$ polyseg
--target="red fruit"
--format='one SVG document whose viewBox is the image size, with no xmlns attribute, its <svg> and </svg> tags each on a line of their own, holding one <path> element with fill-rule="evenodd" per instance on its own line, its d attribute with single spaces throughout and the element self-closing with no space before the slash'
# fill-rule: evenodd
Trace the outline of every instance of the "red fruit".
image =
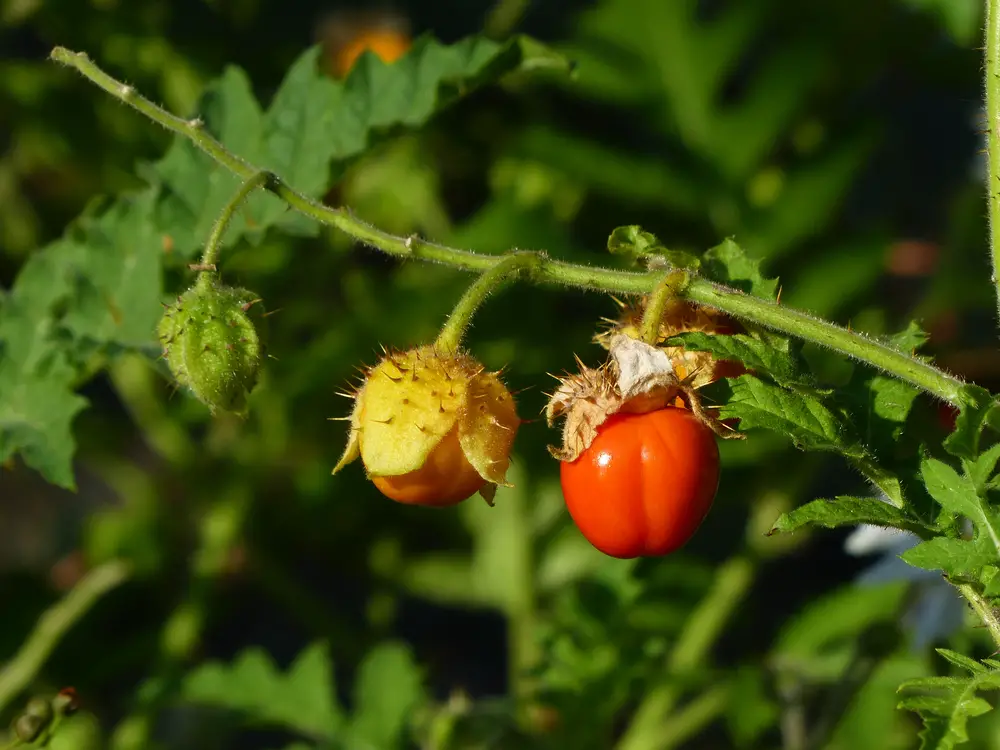
<svg viewBox="0 0 1000 750">
<path fill-rule="evenodd" d="M 599 427 L 596 439 L 575 461 L 561 463 L 561 484 L 568 511 L 581 532 L 596 548 L 613 557 L 622 558 L 666 555 L 682 547 L 698 529 L 712 505 L 719 482 L 719 453 L 713 432 L 686 409 L 669 407 L 642 414 L 615 414 Z"/>
</svg>

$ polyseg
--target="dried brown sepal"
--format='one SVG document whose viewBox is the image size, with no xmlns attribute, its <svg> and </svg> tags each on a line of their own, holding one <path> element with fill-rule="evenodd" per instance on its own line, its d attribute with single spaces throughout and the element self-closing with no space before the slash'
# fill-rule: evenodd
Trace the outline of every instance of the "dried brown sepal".
<svg viewBox="0 0 1000 750">
<path fill-rule="evenodd" d="M 737 332 L 733 321 L 723 313 L 713 308 L 699 307 L 681 299 L 672 299 L 667 305 L 660 323 L 656 344 L 660 344 L 676 334 L 687 332 L 699 332 L 725 334 Z M 709 352 L 689 351 L 679 346 L 660 346 L 661 350 L 670 358 L 674 371 L 681 380 L 687 379 L 692 388 L 700 388 L 728 374 L 732 368 L 718 361 Z M 637 302 L 621 304 L 622 312 L 617 320 L 609 320 L 608 328 L 595 336 L 595 342 L 609 350 L 614 336 L 623 335 L 640 340 L 642 321 L 647 299 L 643 299 Z"/>
<path fill-rule="evenodd" d="M 679 377 L 667 352 L 622 333 L 617 333 L 608 337 L 609 358 L 603 365 L 597 368 L 588 368 L 577 358 L 581 372 L 560 379 L 559 385 L 550 398 L 545 411 L 547 421 L 550 426 L 560 417 L 565 417 L 561 447 L 550 446 L 549 451 L 557 460 L 571 462 L 590 447 L 597 435 L 599 427 L 611 416 L 618 413 L 646 413 L 674 405 L 683 405 L 718 435 L 725 438 L 744 438 L 742 434 L 736 432 L 706 412 L 696 391 L 697 387 L 692 376 Z"/>
</svg>

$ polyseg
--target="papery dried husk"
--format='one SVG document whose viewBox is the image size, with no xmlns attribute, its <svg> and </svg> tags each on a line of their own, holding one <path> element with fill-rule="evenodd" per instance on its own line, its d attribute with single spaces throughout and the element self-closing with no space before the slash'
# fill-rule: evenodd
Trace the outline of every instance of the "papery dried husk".
<svg viewBox="0 0 1000 750">
<path fill-rule="evenodd" d="M 739 328 L 726 314 L 713 308 L 700 307 L 681 299 L 674 299 L 667 302 L 656 338 L 656 345 L 670 358 L 676 377 L 694 388 L 700 388 L 719 379 L 738 374 L 739 363 L 718 360 L 709 352 L 689 351 L 680 346 L 659 346 L 666 340 L 680 333 L 691 332 L 703 332 L 723 335 L 735 333 Z M 595 341 L 606 348 L 610 348 L 611 341 L 617 335 L 624 335 L 634 339 L 641 339 L 642 318 L 645 310 L 646 299 L 636 303 L 622 303 L 622 312 L 618 319 L 610 321 L 609 327 L 595 337 Z"/>
</svg>

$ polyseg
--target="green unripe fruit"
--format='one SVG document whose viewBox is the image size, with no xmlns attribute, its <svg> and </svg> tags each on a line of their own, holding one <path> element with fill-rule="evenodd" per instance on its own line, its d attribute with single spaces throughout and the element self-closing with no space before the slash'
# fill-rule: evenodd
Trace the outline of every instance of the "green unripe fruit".
<svg viewBox="0 0 1000 750">
<path fill-rule="evenodd" d="M 266 346 L 266 322 L 263 305 L 255 294 L 245 289 L 224 286 L 206 273 L 172 305 L 168 307 L 158 327 L 158 334 L 168 366 L 179 384 L 186 387 L 212 411 L 245 412 L 246 397 L 256 385 Z"/>
</svg>

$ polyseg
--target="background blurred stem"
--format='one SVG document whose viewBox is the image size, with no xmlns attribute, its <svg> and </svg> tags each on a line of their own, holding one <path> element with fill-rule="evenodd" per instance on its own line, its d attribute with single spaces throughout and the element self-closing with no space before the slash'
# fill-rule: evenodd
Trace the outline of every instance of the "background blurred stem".
<svg viewBox="0 0 1000 750">
<path fill-rule="evenodd" d="M 194 458 L 194 447 L 187 433 L 179 423 L 168 415 L 156 390 L 156 373 L 145 358 L 137 355 L 128 355 L 118 359 L 108 368 L 113 385 L 132 419 L 142 431 L 151 448 L 175 465 L 186 465 Z"/>
<path fill-rule="evenodd" d="M 191 561 L 191 579 L 187 597 L 174 611 L 160 632 L 159 661 L 155 677 L 141 690 L 137 709 L 116 727 L 110 743 L 112 750 L 144 750 L 149 747 L 155 714 L 162 703 L 171 693 L 183 670 L 184 663 L 193 655 L 200 643 L 208 611 L 211 607 L 216 579 L 224 573 L 232 551 L 240 537 L 252 495 L 246 484 L 230 484 L 222 498 L 207 508 L 199 523 L 199 546 Z"/>
<path fill-rule="evenodd" d="M 499 40 L 508 36 L 517 26 L 530 4 L 530 0 L 498 0 L 491 10 L 484 24 L 484 31 L 487 36 Z"/>
<path fill-rule="evenodd" d="M 739 555 L 729 559 L 720 567 L 711 588 L 687 620 L 670 653 L 664 671 L 671 676 L 692 672 L 706 657 L 728 621 L 748 591 L 755 569 L 755 563 L 746 555 Z M 649 692 L 637 710 L 629 726 L 617 745 L 617 750 L 657 750 L 663 747 L 663 737 L 670 734 L 667 718 L 680 696 L 681 689 L 673 684 L 662 684 Z"/>
<path fill-rule="evenodd" d="M 124 562 L 115 560 L 99 565 L 86 574 L 61 600 L 50 608 L 41 616 L 31 634 L 14 657 L 0 670 L 0 712 L 22 692 L 35 677 L 62 638 L 90 609 L 103 595 L 125 581 L 129 575 L 129 568 Z"/>
<path fill-rule="evenodd" d="M 671 716 L 669 724 L 665 725 L 658 736 L 657 750 L 669 750 L 680 745 L 700 732 L 726 710 L 730 697 L 730 686 L 725 683 L 718 683 L 694 698 Z"/>
<path fill-rule="evenodd" d="M 991 281 L 996 291 L 998 314 L 1000 314 L 1000 244 L 1000 0 L 986 0 L 985 63 L 985 100 L 987 121 L 986 125 L 988 161 L 988 180 L 987 185 L 989 210 L 990 244 L 993 272 Z"/>
<path fill-rule="evenodd" d="M 533 682 L 529 672 L 536 664 L 539 655 L 536 640 L 535 583 L 534 576 L 535 567 L 533 550 L 534 538 L 527 515 L 524 498 L 531 496 L 530 480 L 526 477 L 522 480 L 526 486 L 522 492 L 510 493 L 505 501 L 510 525 L 509 534 L 512 541 L 508 562 L 510 575 L 514 582 L 510 590 L 515 594 L 507 601 L 508 637 L 508 669 L 510 685 L 510 692 L 516 703 L 519 721 L 524 722 L 529 720 L 526 701 L 533 692 Z"/>
</svg>

